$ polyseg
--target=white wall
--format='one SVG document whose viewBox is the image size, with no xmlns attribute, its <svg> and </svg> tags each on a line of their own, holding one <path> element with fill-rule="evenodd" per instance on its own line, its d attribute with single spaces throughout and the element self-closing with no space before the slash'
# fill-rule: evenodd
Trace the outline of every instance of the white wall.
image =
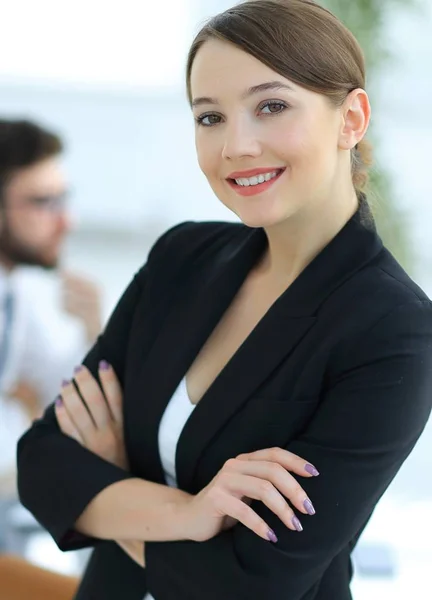
<svg viewBox="0 0 432 600">
<path fill-rule="evenodd" d="M 161 2 L 151 2 L 146 0 L 74 0 L 0 0 L 2 27 L 0 39 L 0 77 L 4 80 L 20 78 L 58 82 L 138 86 L 160 85 L 167 86 L 178 85 L 181 79 L 182 67 L 191 33 L 191 7 L 194 0 L 165 0 Z"/>
</svg>

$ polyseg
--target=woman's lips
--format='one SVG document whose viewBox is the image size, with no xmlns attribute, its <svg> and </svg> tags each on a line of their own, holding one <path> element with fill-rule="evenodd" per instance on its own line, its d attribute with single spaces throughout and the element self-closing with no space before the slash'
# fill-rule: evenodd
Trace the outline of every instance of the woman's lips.
<svg viewBox="0 0 432 600">
<path fill-rule="evenodd" d="M 275 182 L 279 180 L 285 169 L 281 169 L 276 176 L 268 181 L 254 185 L 244 186 L 239 185 L 232 179 L 228 179 L 227 181 L 231 188 L 238 194 L 244 197 L 253 196 L 260 194 L 268 190 Z"/>
</svg>

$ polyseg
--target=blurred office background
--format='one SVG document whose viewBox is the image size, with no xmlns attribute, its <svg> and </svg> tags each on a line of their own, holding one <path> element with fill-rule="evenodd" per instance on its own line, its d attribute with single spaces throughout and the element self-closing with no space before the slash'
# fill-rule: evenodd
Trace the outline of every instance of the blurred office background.
<svg viewBox="0 0 432 600">
<path fill-rule="evenodd" d="M 93 276 L 102 286 L 105 294 L 104 315 L 108 315 L 131 276 L 145 260 L 150 245 L 164 229 L 182 220 L 234 220 L 234 216 L 218 203 L 199 170 L 195 159 L 193 123 L 184 92 L 184 66 L 187 49 L 195 31 L 205 18 L 233 4 L 231 0 L 167 0 L 153 3 L 148 0 L 124 0 L 120 3 L 97 0 L 1 0 L 2 27 L 0 42 L 0 116 L 32 118 L 58 131 L 68 143 L 64 163 L 74 192 L 71 201 L 78 224 L 67 245 L 64 264 Z M 430 171 L 432 140 L 431 100 L 432 94 L 432 0 L 330 1 L 326 2 L 355 29 L 355 20 L 363 9 L 369 9 L 370 28 L 378 26 L 380 39 L 392 56 L 376 66 L 373 77 L 373 135 L 378 144 L 377 164 L 381 179 L 380 196 L 374 201 L 384 229 L 393 222 L 396 235 L 388 232 L 394 250 L 427 293 L 432 296 L 432 181 Z M 419 600 L 432 597 L 429 569 L 432 563 L 432 429 L 431 425 L 380 504 L 364 534 L 357 558 L 353 591 L 355 600 L 376 600 L 386 594 L 394 600 L 406 600 L 409 594 Z M 22 549 L 30 560 L 66 572 L 77 572 L 82 562 L 73 555 L 62 555 L 42 532 L 33 532 Z M 15 515 L 17 529 L 32 530 L 32 524 Z M 367 40 L 368 27 L 362 21 L 359 36 Z M 385 188 L 386 176 L 392 187 Z"/>
</svg>

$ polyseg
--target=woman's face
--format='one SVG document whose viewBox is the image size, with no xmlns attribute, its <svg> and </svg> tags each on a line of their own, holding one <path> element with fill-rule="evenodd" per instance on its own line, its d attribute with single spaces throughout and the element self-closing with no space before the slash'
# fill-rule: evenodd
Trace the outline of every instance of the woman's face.
<svg viewBox="0 0 432 600">
<path fill-rule="evenodd" d="M 325 96 L 307 90 L 286 79 L 250 55 L 228 43 L 213 39 L 205 42 L 198 52 L 191 72 L 191 89 L 194 116 L 196 120 L 196 145 L 199 164 L 217 197 L 247 225 L 254 227 L 267 227 L 274 225 L 330 199 L 341 172 L 340 134 L 343 128 L 342 111 L 331 106 Z M 344 164 L 349 176 L 349 152 L 344 152 L 345 158 Z"/>
</svg>

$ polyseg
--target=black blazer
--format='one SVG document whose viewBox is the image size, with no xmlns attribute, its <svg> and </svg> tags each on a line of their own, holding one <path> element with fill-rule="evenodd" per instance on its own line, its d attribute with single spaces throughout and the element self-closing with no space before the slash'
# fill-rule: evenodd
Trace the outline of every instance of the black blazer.
<svg viewBox="0 0 432 600">
<path fill-rule="evenodd" d="M 152 249 L 147 262 L 126 290 L 105 330 L 84 361 L 95 375 L 101 358 L 112 362 L 124 388 L 125 435 L 132 475 L 105 462 L 59 432 L 52 407 L 21 439 L 18 450 L 20 499 L 64 550 L 96 545 L 77 598 L 81 600 L 141 600 L 148 589 L 157 600 L 260 600 L 271 598 L 290 600 L 348 600 L 351 572 L 350 553 L 378 501 L 413 448 L 430 415 L 432 392 L 432 303 L 383 246 L 376 232 L 363 223 L 360 210 L 268 311 L 201 400 L 182 431 L 176 457 L 179 487 L 193 494 L 205 487 L 228 459 L 242 453 L 275 446 L 286 448 L 316 465 L 321 476 L 300 481 L 318 511 L 314 517 L 302 516 L 303 533 L 289 531 L 260 501 L 252 504 L 279 537 L 277 545 L 265 541 L 240 524 L 204 543 L 187 541 L 146 543 L 146 570 L 139 569 L 114 543 L 88 539 L 72 530 L 75 521 L 93 497 L 111 483 L 133 476 L 164 483 L 157 442 L 158 426 L 165 408 L 182 377 L 267 244 L 263 230 L 232 223 L 183 223 L 162 236 Z"/>
</svg>

